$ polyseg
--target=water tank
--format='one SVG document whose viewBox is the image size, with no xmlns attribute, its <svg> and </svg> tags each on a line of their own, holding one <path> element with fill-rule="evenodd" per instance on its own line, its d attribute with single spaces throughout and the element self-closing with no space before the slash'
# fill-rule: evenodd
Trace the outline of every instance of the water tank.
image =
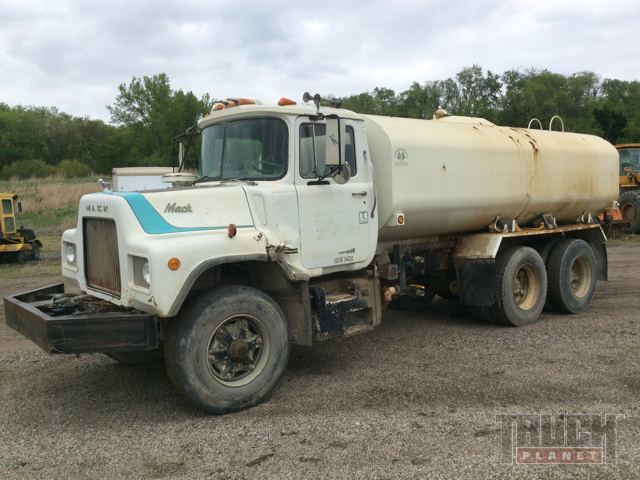
<svg viewBox="0 0 640 480">
<path fill-rule="evenodd" d="M 552 213 L 559 223 L 573 223 L 585 212 L 595 213 L 611 205 L 618 195 L 618 156 L 615 148 L 603 139 L 590 135 L 497 126 L 483 119 L 463 117 L 447 117 L 435 120 L 422 120 L 363 115 L 375 174 L 379 217 L 379 238 L 383 241 L 484 230 L 498 216 L 517 220 L 520 225 L 525 225 L 544 213 Z M 396 220 L 399 213 L 404 214 L 405 224 L 399 227 Z"/>
</svg>

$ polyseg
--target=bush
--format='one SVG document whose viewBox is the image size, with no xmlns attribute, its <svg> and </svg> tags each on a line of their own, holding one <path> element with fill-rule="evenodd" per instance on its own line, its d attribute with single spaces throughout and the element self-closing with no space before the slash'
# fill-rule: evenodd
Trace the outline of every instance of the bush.
<svg viewBox="0 0 640 480">
<path fill-rule="evenodd" d="M 76 160 L 68 160 L 64 159 L 66 160 L 62 160 L 58 166 L 59 173 L 68 178 L 73 177 L 85 177 L 90 175 L 91 169 L 86 165 Z"/>
<path fill-rule="evenodd" d="M 6 179 L 13 177 L 17 177 L 23 179 L 33 177 L 46 177 L 55 175 L 57 171 L 56 167 L 47 164 L 41 160 L 31 159 L 33 160 L 22 160 L 16 161 L 7 166 L 2 169 L 1 176 Z"/>
</svg>

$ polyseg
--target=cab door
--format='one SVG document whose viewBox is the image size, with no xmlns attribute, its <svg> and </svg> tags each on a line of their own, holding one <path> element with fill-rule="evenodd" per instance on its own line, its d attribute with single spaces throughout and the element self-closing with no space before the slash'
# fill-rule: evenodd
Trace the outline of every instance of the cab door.
<svg viewBox="0 0 640 480">
<path fill-rule="evenodd" d="M 312 121 L 307 117 L 300 117 L 296 123 L 296 190 L 298 201 L 300 232 L 300 255 L 305 268 L 323 268 L 370 262 L 375 252 L 377 237 L 377 216 L 371 214 L 375 206 L 371 166 L 362 153 L 366 147 L 362 122 L 345 120 L 344 154 L 343 160 L 350 166 L 351 179 L 346 184 L 337 184 L 330 176 L 318 181 L 328 170 L 324 163 L 324 154 L 326 125 L 321 121 Z M 361 268 L 365 265 L 352 265 L 352 268 Z"/>
</svg>

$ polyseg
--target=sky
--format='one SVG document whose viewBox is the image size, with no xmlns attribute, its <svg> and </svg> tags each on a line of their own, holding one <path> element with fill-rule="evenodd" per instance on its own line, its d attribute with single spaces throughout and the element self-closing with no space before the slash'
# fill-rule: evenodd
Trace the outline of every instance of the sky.
<svg viewBox="0 0 640 480">
<path fill-rule="evenodd" d="M 340 1 L 326 0 L 321 2 L 256 0 L 252 1 L 136 0 L 0 0 L 0 103 L 51 106 L 74 115 L 110 120 L 106 106 L 114 103 L 120 83 L 128 83 L 132 78 L 166 72 L 174 89 L 191 90 L 198 96 L 208 92 L 213 98 L 250 97 L 272 104 L 282 96 L 300 100 L 304 91 L 344 96 L 383 87 L 403 91 L 413 82 L 444 79 L 475 63 L 498 74 L 510 69 L 542 68 L 565 74 L 591 70 L 604 78 L 640 80 L 640 0 L 506 0 Z"/>
</svg>

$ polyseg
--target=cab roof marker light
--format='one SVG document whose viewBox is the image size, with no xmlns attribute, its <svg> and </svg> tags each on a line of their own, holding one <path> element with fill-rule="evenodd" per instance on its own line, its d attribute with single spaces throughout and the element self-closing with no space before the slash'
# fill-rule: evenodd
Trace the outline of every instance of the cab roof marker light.
<svg viewBox="0 0 640 480">
<path fill-rule="evenodd" d="M 294 101 L 285 97 L 281 97 L 277 104 L 280 106 L 285 106 L 296 105 L 298 104 Z"/>
</svg>

